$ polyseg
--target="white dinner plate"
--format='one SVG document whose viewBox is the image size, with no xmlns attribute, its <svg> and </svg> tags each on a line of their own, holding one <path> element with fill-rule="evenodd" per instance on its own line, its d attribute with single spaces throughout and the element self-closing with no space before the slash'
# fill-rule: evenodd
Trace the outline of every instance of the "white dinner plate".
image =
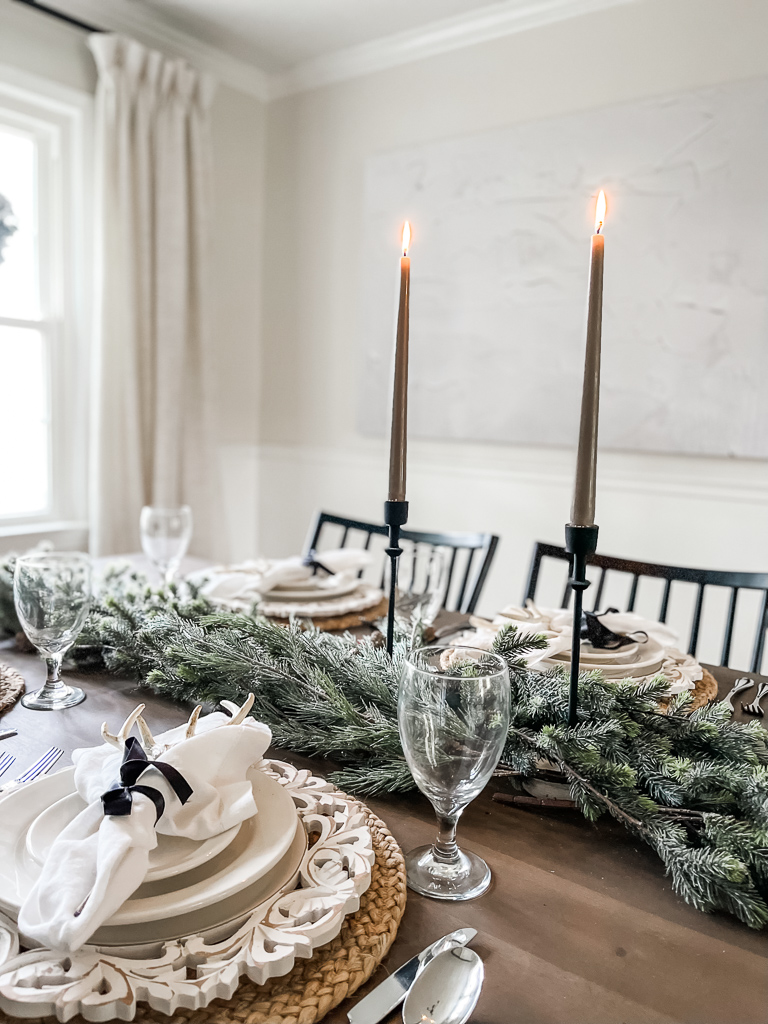
<svg viewBox="0 0 768 1024">
<path fill-rule="evenodd" d="M 606 649 L 594 648 L 590 643 L 582 641 L 581 648 L 581 659 L 597 663 L 615 664 L 633 662 L 642 654 L 643 649 L 647 650 L 647 644 L 641 644 L 637 642 L 614 649 Z"/>
<path fill-rule="evenodd" d="M 313 600 L 323 600 L 346 595 L 353 592 L 361 582 L 355 575 L 351 579 L 346 575 L 344 578 L 325 577 L 321 579 L 316 577 L 319 581 L 312 587 L 307 580 L 299 584 L 278 586 L 261 596 L 265 600 L 284 600 L 288 601 Z"/>
<path fill-rule="evenodd" d="M 280 893 L 294 889 L 298 881 L 298 872 L 307 849 L 307 835 L 303 824 L 297 820 L 296 832 L 287 852 L 269 872 L 252 885 L 217 903 L 188 914 L 142 923 L 116 926 L 106 925 L 95 932 L 89 944 L 111 949 L 131 949 L 134 956 L 144 955 L 147 946 L 179 939 L 197 933 L 212 942 L 221 941 L 238 928 L 249 915 Z"/>
<path fill-rule="evenodd" d="M 116 926 L 157 921 L 198 911 L 226 899 L 264 877 L 283 857 L 294 840 L 298 816 L 292 798 L 280 784 L 257 768 L 249 771 L 258 813 L 243 823 L 234 839 L 216 856 L 186 874 L 143 883 L 106 924 Z M 41 812 L 74 791 L 74 767 L 50 776 L 44 776 L 0 799 L 0 909 L 15 918 L 24 899 L 42 870 L 27 850 L 27 833 Z"/>
<path fill-rule="evenodd" d="M 592 669 L 599 669 L 606 679 L 645 678 L 660 671 L 664 660 L 664 650 L 660 644 L 650 638 L 645 644 L 639 645 L 634 659 L 627 662 L 615 664 L 590 662 L 588 657 L 581 659 L 580 664 L 585 670 Z M 570 651 L 557 653 L 550 659 L 546 659 L 542 664 L 565 666 L 570 665 Z"/>
<path fill-rule="evenodd" d="M 207 862 L 223 851 L 234 839 L 242 827 L 238 825 L 218 835 L 202 841 L 196 841 L 183 837 L 158 834 L 158 846 L 149 853 L 149 866 L 145 881 L 153 881 L 187 872 Z M 29 828 L 26 837 L 26 849 L 33 860 L 42 866 L 56 837 L 88 805 L 75 791 L 55 802 L 38 816 Z"/>
</svg>

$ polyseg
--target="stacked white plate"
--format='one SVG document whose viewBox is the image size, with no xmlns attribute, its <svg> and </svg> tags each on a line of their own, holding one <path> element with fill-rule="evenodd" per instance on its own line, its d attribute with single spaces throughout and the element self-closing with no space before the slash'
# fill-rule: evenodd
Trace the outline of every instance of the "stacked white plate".
<svg viewBox="0 0 768 1024">
<path fill-rule="evenodd" d="M 294 888 L 308 841 L 291 796 L 277 781 L 255 767 L 249 772 L 258 813 L 235 828 L 204 842 L 159 835 L 157 848 L 150 854 L 150 867 L 144 883 L 95 934 L 91 943 L 101 948 L 131 949 L 135 955 L 142 955 L 148 947 L 196 933 L 217 942 L 236 929 L 254 909 L 281 892 Z M 74 767 L 42 778 L 4 797 L 0 803 L 0 910 L 16 921 L 21 904 L 38 876 L 55 837 L 86 806 L 74 787 Z"/>
<path fill-rule="evenodd" d="M 277 586 L 264 595 L 258 609 L 268 617 L 287 618 L 293 615 L 313 617 L 329 617 L 363 611 L 379 603 L 383 594 L 381 590 L 349 573 L 340 573 L 332 576 L 318 575 L 300 583 Z"/>
<path fill-rule="evenodd" d="M 665 650 L 658 642 L 649 637 L 646 641 L 633 643 L 611 650 L 594 648 L 590 643 L 581 641 L 580 667 L 583 672 L 598 668 L 606 679 L 623 679 L 627 678 L 640 679 L 649 678 L 661 672 L 665 657 Z M 542 661 L 540 665 L 557 666 L 570 665 L 571 653 L 569 648 Z"/>
</svg>

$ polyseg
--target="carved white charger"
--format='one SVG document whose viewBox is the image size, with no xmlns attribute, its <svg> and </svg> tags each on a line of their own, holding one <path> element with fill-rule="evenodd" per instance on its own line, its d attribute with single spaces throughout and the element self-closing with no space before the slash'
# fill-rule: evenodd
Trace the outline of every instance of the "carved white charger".
<svg viewBox="0 0 768 1024">
<path fill-rule="evenodd" d="M 265 760 L 259 766 L 290 793 L 305 833 L 317 839 L 302 857 L 298 872 L 298 889 L 277 891 L 274 896 L 263 899 L 233 931 L 217 941 L 197 931 L 178 940 L 159 943 L 149 956 L 143 946 L 132 952 L 122 948 L 88 946 L 68 957 L 43 948 L 18 954 L 18 932 L 13 920 L 0 914 L 0 1009 L 14 1017 L 54 1016 L 63 1023 L 79 1013 L 88 1021 L 133 1020 L 139 1002 L 170 1016 L 180 1008 L 199 1009 L 217 998 L 231 999 L 243 974 L 258 985 L 291 971 L 297 957 L 309 958 L 315 949 L 338 936 L 345 916 L 359 909 L 360 897 L 369 888 L 375 856 L 363 806 L 324 780 L 279 761 Z"/>
</svg>

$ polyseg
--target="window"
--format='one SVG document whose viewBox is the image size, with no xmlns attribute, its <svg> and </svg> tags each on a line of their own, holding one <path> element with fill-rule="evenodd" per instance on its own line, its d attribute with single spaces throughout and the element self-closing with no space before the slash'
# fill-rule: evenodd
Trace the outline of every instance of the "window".
<svg viewBox="0 0 768 1024">
<path fill-rule="evenodd" d="M 90 99 L 49 84 L 19 82 L 19 74 L 0 68 L 0 538 L 63 531 L 78 533 L 74 543 L 83 543 L 87 517 L 88 358 L 87 267 L 89 228 L 84 199 L 85 141 Z"/>
</svg>

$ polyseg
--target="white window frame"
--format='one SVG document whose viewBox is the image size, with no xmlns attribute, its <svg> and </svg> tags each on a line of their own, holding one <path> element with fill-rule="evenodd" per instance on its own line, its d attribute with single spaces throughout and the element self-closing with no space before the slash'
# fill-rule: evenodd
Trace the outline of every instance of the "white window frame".
<svg viewBox="0 0 768 1024">
<path fill-rule="evenodd" d="M 93 177 L 93 96 L 0 64 L 0 119 L 36 136 L 40 149 L 40 233 L 41 275 L 41 320 L 38 325 L 48 349 L 48 381 L 50 456 L 49 505 L 42 513 L 0 517 L 0 551 L 20 550 L 44 539 L 51 539 L 57 548 L 88 548 L 88 475 L 90 364 L 93 298 Z M 0 324 L 30 326 L 29 322 L 0 317 Z"/>
</svg>

